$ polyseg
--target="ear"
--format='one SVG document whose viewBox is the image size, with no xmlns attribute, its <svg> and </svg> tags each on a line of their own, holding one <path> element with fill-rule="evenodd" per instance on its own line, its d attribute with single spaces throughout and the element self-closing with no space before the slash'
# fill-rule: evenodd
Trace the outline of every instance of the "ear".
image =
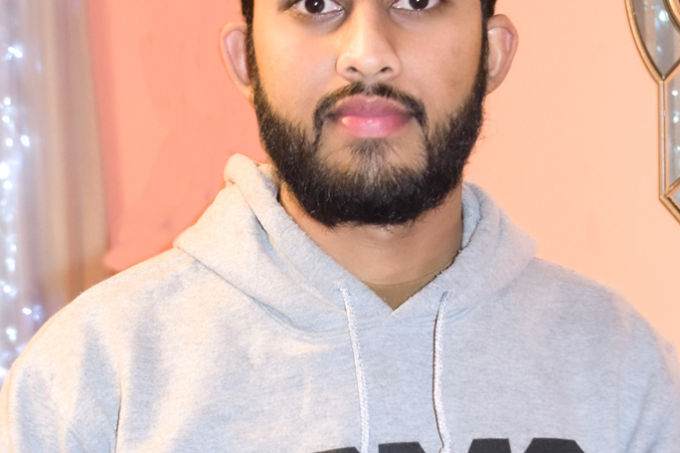
<svg viewBox="0 0 680 453">
<path fill-rule="evenodd" d="M 489 45 L 488 66 L 487 94 L 494 91 L 504 80 L 510 68 L 516 52 L 518 44 L 518 33 L 514 26 L 508 17 L 504 15 L 495 15 L 488 20 L 488 41 Z"/>
<path fill-rule="evenodd" d="M 224 64 L 231 79 L 237 88 L 248 100 L 252 102 L 252 86 L 248 68 L 247 55 L 247 28 L 246 24 L 242 22 L 236 23 L 229 23 L 221 30 L 220 39 L 221 51 Z"/>
</svg>

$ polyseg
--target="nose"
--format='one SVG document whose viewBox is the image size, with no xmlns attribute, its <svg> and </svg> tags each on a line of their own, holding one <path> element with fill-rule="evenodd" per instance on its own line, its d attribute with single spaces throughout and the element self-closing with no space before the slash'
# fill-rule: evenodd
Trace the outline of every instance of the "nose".
<svg viewBox="0 0 680 453">
<path fill-rule="evenodd" d="M 357 6 L 345 22 L 340 38 L 340 50 L 336 66 L 337 73 L 350 82 L 363 82 L 367 84 L 382 82 L 386 82 L 398 76 L 401 71 L 401 63 L 390 34 L 389 18 L 375 6 L 375 2 L 368 2 L 361 7 Z"/>
</svg>

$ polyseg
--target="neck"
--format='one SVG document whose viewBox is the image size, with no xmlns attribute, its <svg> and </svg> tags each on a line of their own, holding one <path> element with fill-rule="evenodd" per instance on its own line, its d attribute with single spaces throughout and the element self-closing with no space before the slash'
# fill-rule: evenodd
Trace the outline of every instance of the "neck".
<svg viewBox="0 0 680 453">
<path fill-rule="evenodd" d="M 282 205 L 305 233 L 339 264 L 364 283 L 393 308 L 396 308 L 421 289 L 452 263 L 461 246 L 462 238 L 462 188 L 458 185 L 439 207 L 425 213 L 415 220 L 404 225 L 386 226 L 344 224 L 329 228 L 313 219 L 306 213 L 286 186 L 282 184 L 280 197 Z"/>
</svg>

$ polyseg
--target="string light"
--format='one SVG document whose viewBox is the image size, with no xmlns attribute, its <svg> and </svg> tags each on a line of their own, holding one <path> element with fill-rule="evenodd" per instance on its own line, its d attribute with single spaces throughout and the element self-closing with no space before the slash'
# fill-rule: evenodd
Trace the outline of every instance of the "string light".
<svg viewBox="0 0 680 453">
<path fill-rule="evenodd" d="M 26 67 L 24 61 L 30 56 L 18 42 L 9 43 L 3 40 L 12 38 L 11 31 L 7 26 L 7 19 L 0 18 L 0 222 L 0 332 L 5 332 L 0 337 L 0 384 L 7 373 L 10 365 L 23 350 L 32 332 L 27 332 L 26 326 L 30 326 L 32 331 L 42 320 L 42 309 L 36 301 L 30 306 L 21 306 L 27 299 L 20 284 L 20 270 L 22 265 L 19 254 L 19 227 L 17 223 L 22 189 L 21 180 L 23 169 L 23 155 L 31 145 L 31 139 L 25 115 L 26 108 L 23 104 L 18 77 Z"/>
</svg>

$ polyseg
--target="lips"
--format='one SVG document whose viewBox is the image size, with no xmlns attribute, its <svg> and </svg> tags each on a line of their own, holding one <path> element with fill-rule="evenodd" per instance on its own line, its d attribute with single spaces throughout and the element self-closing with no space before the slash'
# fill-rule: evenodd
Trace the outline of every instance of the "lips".
<svg viewBox="0 0 680 453">
<path fill-rule="evenodd" d="M 353 96 L 340 102 L 335 111 L 334 117 L 339 125 L 350 135 L 360 138 L 382 138 L 390 136 L 398 131 L 411 119 L 411 115 L 399 104 L 394 101 L 381 97 Z"/>
</svg>

